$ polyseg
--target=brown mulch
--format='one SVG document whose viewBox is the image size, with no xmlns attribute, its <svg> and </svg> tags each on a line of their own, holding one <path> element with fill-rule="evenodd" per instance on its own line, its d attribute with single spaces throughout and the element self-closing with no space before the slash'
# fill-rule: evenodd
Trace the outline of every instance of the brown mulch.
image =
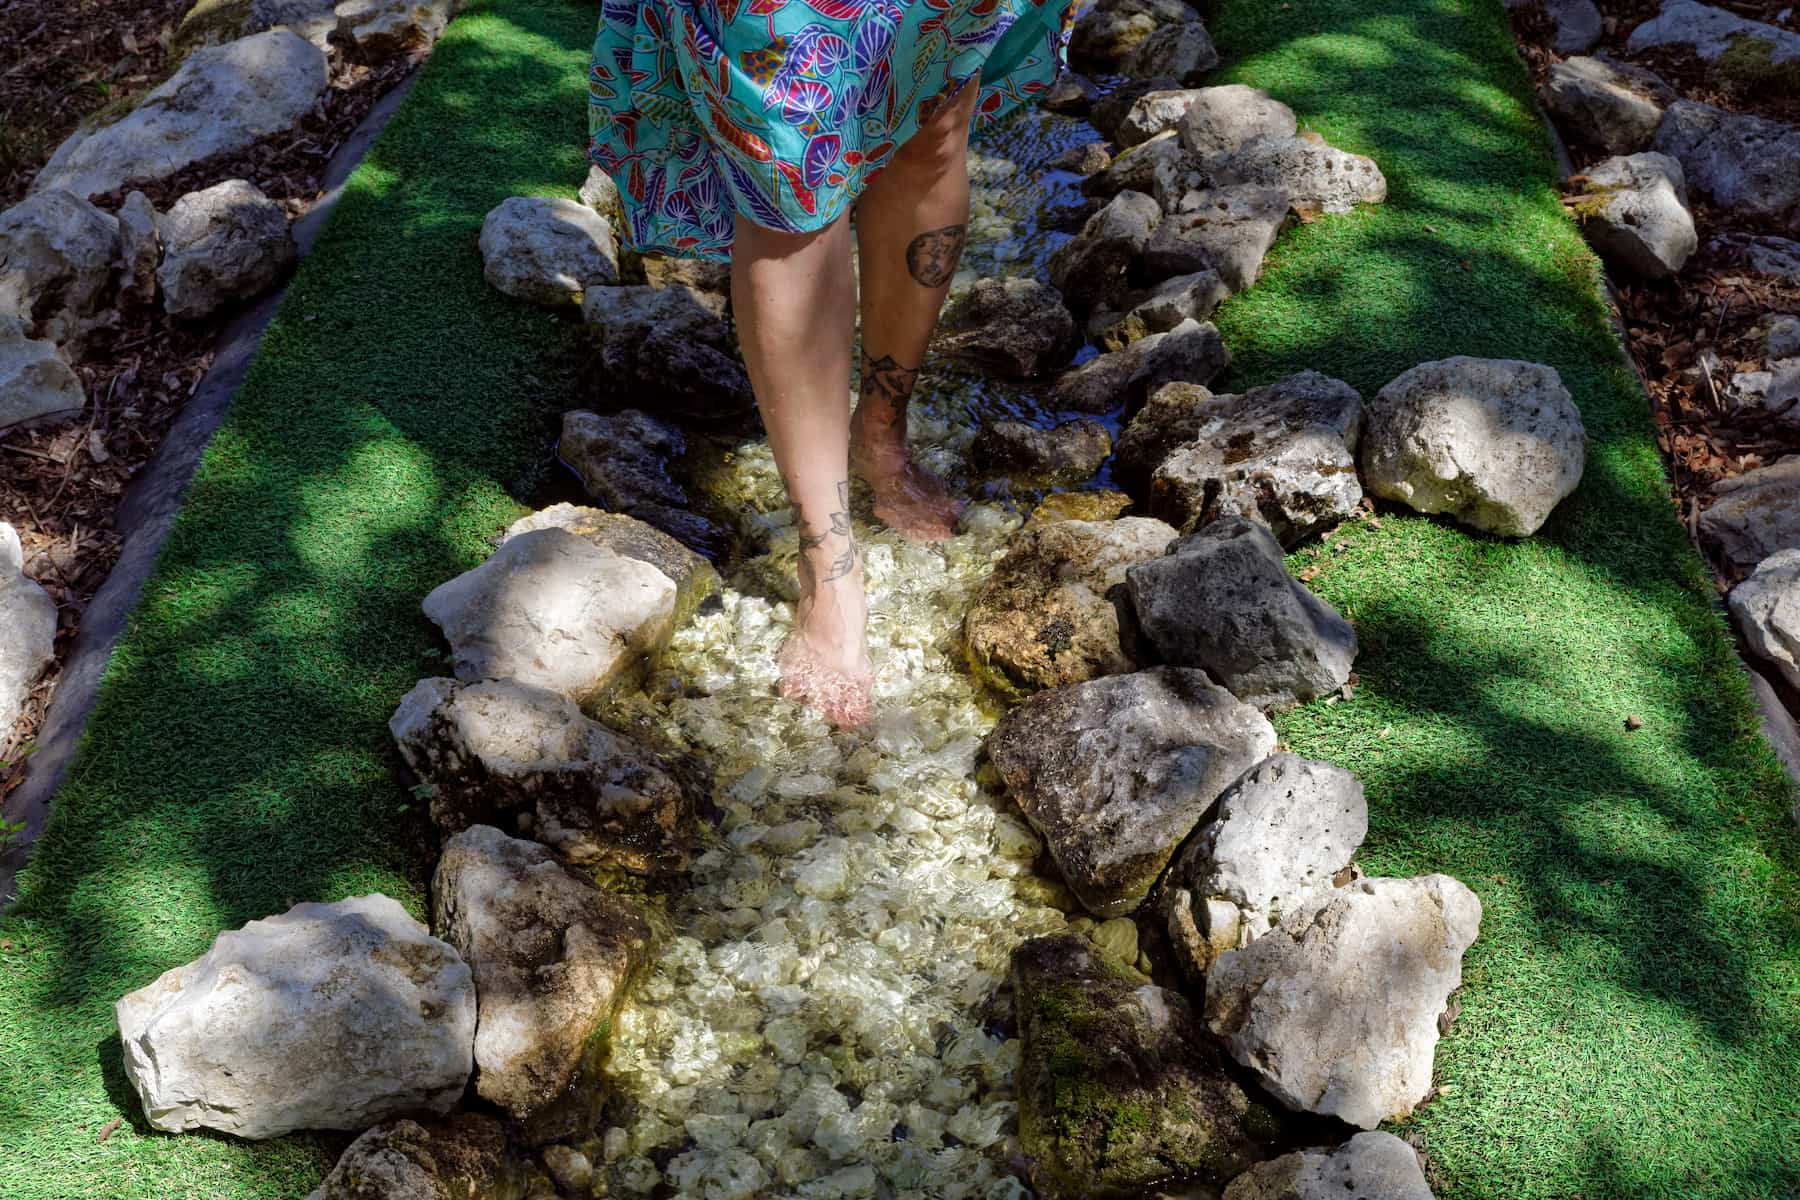
<svg viewBox="0 0 1800 1200">
<path fill-rule="evenodd" d="M 1759 323 L 1767 313 L 1800 313 L 1800 287 L 1750 270 L 1737 249 L 1719 238 L 1724 233 L 1785 233 L 1689 197 L 1701 247 L 1675 280 L 1652 282 L 1621 272 L 1613 273 L 1629 351 L 1650 395 L 1659 445 L 1665 457 L 1683 519 L 1691 531 L 1714 483 L 1800 451 L 1800 429 L 1757 410 L 1734 411 L 1722 394 L 1733 373 L 1763 369 L 1764 349 Z M 1632 29 L 1661 10 L 1661 0 L 1599 0 L 1606 31 L 1598 49 L 1653 70 L 1685 98 L 1800 125 L 1800 98 L 1734 88 L 1691 54 L 1669 48 L 1631 56 L 1623 49 Z M 1539 10 L 1514 10 L 1513 25 L 1521 53 L 1539 84 L 1558 56 L 1549 47 L 1551 24 Z M 1740 15 L 1776 25 L 1789 0 L 1707 0 Z M 1579 144 L 1567 146 L 1577 173 L 1606 157 Z M 1715 562 L 1716 583 L 1722 593 L 1740 577 L 1730 566 Z"/>
<path fill-rule="evenodd" d="M 199 321 L 175 320 L 155 304 L 102 311 L 73 364 L 89 400 L 81 418 L 47 428 L 0 430 L 0 519 L 16 525 L 24 545 L 26 574 L 44 586 L 59 607 L 56 661 L 37 686 L 10 741 L 0 738 L 0 802 L 24 780 L 28 755 L 84 609 L 118 558 L 122 542 L 112 516 L 128 482 L 151 457 L 212 363 L 215 340 L 236 306 Z M 163 211 L 181 195 L 233 177 L 249 180 L 298 219 L 319 199 L 328 160 L 377 102 L 418 64 L 410 57 L 373 66 L 347 62 L 335 53 L 330 88 L 314 111 L 294 129 L 270 137 L 242 152 L 201 162 L 164 181 L 136 185 Z M 138 25 L 134 11 L 105 30 L 86 28 L 78 35 L 44 16 L 44 30 L 28 44 L 42 50 L 35 67 L 7 78 L 0 95 L 13 112 L 60 112 L 78 58 L 71 48 L 112 45 Z M 9 165 L 5 183 L 15 197 L 56 146 L 49 138 L 35 160 Z M 132 187 L 92 198 L 102 208 L 115 211 Z M 113 5 L 89 4 L 85 21 L 105 26 Z M 0 39 L 17 26 L 18 11 L 6 8 L 0 15 Z M 19 85 L 28 76 L 41 85 L 33 92 Z M 56 126 L 65 134 L 75 126 L 73 118 Z M 185 10 L 184 2 L 155 9 Z"/>
</svg>

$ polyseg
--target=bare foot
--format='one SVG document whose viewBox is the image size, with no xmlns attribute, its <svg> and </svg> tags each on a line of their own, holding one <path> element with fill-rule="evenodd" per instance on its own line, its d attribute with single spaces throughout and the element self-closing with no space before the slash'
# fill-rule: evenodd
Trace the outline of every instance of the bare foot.
<svg viewBox="0 0 1800 1200">
<path fill-rule="evenodd" d="M 957 519 L 965 508 L 968 500 L 954 495 L 943 479 L 913 461 L 906 445 L 904 423 L 870 422 L 867 431 L 860 419 L 861 408 L 851 420 L 850 466 L 874 491 L 874 514 L 901 535 L 916 541 L 934 542 L 953 536 Z"/>
<path fill-rule="evenodd" d="M 873 673 L 866 647 L 866 602 L 859 552 L 852 553 L 853 566 L 847 566 L 844 555 L 831 556 L 823 547 L 803 545 L 800 569 L 801 594 L 793 626 L 778 651 L 776 660 L 780 673 L 779 694 L 814 709 L 836 727 L 851 728 L 867 723 L 873 712 L 872 690 Z"/>
</svg>

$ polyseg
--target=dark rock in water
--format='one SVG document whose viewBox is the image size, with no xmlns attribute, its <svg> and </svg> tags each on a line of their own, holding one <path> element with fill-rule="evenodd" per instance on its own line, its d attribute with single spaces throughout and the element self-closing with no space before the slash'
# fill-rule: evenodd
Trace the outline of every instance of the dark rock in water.
<svg viewBox="0 0 1800 1200">
<path fill-rule="evenodd" d="M 1063 304 L 1060 291 L 1028 278 L 982 278 L 952 302 L 942 319 L 932 347 L 947 357 L 969 362 L 992 373 L 1018 378 L 1030 378 L 1061 365 L 1072 355 L 1076 343 L 1074 319 Z"/>
<path fill-rule="evenodd" d="M 1110 521 L 1124 514 L 1131 505 L 1130 497 L 1121 492 L 1109 490 L 1080 490 L 1049 493 L 1032 509 L 1020 532 L 1027 533 L 1044 525 L 1073 520 L 1101 522 Z"/>
<path fill-rule="evenodd" d="M 1108 351 L 1118 350 L 1143 337 L 1173 329 L 1186 320 L 1205 321 L 1231 292 L 1215 271 L 1204 269 L 1166 279 L 1147 291 L 1130 293 L 1119 303 L 1128 306 L 1121 316 L 1116 310 L 1096 310 L 1090 317 L 1089 331 L 1098 344 Z"/>
<path fill-rule="evenodd" d="M 1227 515 L 1245 516 L 1269 526 L 1284 547 L 1292 547 L 1311 534 L 1350 518 L 1363 496 L 1356 472 L 1355 451 L 1363 420 L 1362 399 L 1350 385 L 1309 370 L 1238 396 L 1209 397 L 1195 403 L 1193 434 L 1172 449 L 1152 471 L 1148 496 L 1149 511 L 1185 533 Z"/>
<path fill-rule="evenodd" d="M 431 790 L 431 816 L 446 837 L 479 823 L 515 828 L 575 864 L 615 866 L 642 875 L 684 870 L 693 846 L 696 799 L 703 794 L 694 764 L 659 753 L 633 738 L 590 720 L 566 697 L 507 678 L 465 684 L 441 677 L 423 680 L 403 698 L 388 724 L 405 762 Z"/>
<path fill-rule="evenodd" d="M 1128 569 L 1127 586 L 1139 626 L 1165 662 L 1204 669 L 1241 700 L 1262 708 L 1287 707 L 1335 691 L 1347 681 L 1356 652 L 1356 634 L 1345 618 L 1288 574 L 1280 545 L 1264 525 L 1242 517 L 1228 517 L 1201 528 L 1173 544 L 1165 556 Z"/>
<path fill-rule="evenodd" d="M 736 352 L 729 328 L 721 316 L 722 298 L 686 286 L 641 286 L 590 287 L 583 296 L 583 318 L 600 332 L 603 342 L 598 373 L 612 394 L 637 406 L 661 409 L 701 419 L 723 419 L 745 413 L 756 405 L 749 381 Z"/>
<path fill-rule="evenodd" d="M 1112 163 L 1112 157 L 1102 142 L 1086 142 L 1069 148 L 1050 161 L 1049 166 L 1085 177 L 1105 170 Z"/>
<path fill-rule="evenodd" d="M 1045 95 L 1042 104 L 1048 110 L 1064 115 L 1079 117 L 1087 115 L 1100 96 L 1099 89 L 1083 76 L 1073 71 L 1065 70 L 1060 73 Z"/>
<path fill-rule="evenodd" d="M 508 1153 L 508 1140 L 502 1123 L 476 1113 L 458 1113 L 437 1121 L 402 1119 L 369 1128 L 352 1142 L 308 1200 L 472 1200 L 476 1197 L 522 1196 L 526 1185 L 523 1169 Z"/>
<path fill-rule="evenodd" d="M 1184 156 L 1177 134 L 1171 130 L 1156 135 L 1122 152 L 1104 169 L 1084 179 L 1081 185 L 1083 195 L 1099 199 L 1109 198 L 1126 191 L 1154 194 L 1159 173 L 1166 175 Z"/>
<path fill-rule="evenodd" d="M 1275 732 L 1261 713 L 1234 698 L 1200 670 L 1163 666 L 1059 687 L 1036 694 L 1002 718 L 988 738 L 987 753 L 1016 804 L 1044 837 L 1070 888 L 1092 914 L 1106 919 L 1136 910 L 1177 849 L 1234 779 L 1275 750 Z"/>
<path fill-rule="evenodd" d="M 1078 304 L 1089 304 L 1123 294 L 1129 287 L 1127 272 L 1140 255 L 1163 215 L 1152 197 L 1138 192 L 1122 191 L 1086 222 L 1080 233 L 1053 252 L 1049 264 L 1049 277 L 1063 295 Z"/>
<path fill-rule="evenodd" d="M 1125 58 L 1119 69 L 1129 78 L 1144 80 L 1171 78 L 1188 85 L 1197 83 L 1221 61 L 1204 23 L 1196 19 L 1162 26 L 1141 41 Z"/>
<path fill-rule="evenodd" d="M 582 409 L 565 413 L 557 454 L 579 477 L 587 493 L 615 512 L 629 514 L 665 532 L 687 546 L 712 556 L 722 553 L 731 539 L 717 524 L 696 512 L 687 490 L 675 480 L 676 464 L 688 450 L 682 430 L 634 408 L 602 415 Z"/>
<path fill-rule="evenodd" d="M 1064 374 L 1051 390 L 1050 401 L 1054 408 L 1090 413 L 1105 413 L 1122 407 L 1130 415 L 1152 393 L 1166 383 L 1178 381 L 1205 384 L 1229 366 L 1230 355 L 1213 323 L 1185 320 L 1168 332 L 1146 336 L 1117 351 L 1100 355 Z"/>
<path fill-rule="evenodd" d="M 1204 385 L 1176 382 L 1157 388 L 1125 427 L 1116 444 L 1112 473 L 1113 479 L 1134 498 L 1148 499 L 1153 473 L 1175 449 L 1195 438 L 1216 396 Z"/>
<path fill-rule="evenodd" d="M 1001 421 L 984 425 L 970 449 L 977 467 L 992 473 L 1014 472 L 1022 475 L 1080 480 L 1092 475 L 1112 451 L 1111 436 L 1103 425 L 1087 419 L 1074 419 L 1045 430 L 1021 421 Z"/>
<path fill-rule="evenodd" d="M 1220 1184 L 1263 1158 L 1278 1129 L 1276 1118 L 1233 1083 L 1187 1001 L 1180 994 L 1153 986 L 1128 968 L 1109 964 L 1083 937 L 1066 934 L 1027 941 L 1013 953 L 1012 972 L 1022 1044 L 1019 1072 L 1020 1135 L 1034 1189 L 1047 1200 L 1079 1200 L 1132 1197 L 1173 1176 Z"/>
</svg>

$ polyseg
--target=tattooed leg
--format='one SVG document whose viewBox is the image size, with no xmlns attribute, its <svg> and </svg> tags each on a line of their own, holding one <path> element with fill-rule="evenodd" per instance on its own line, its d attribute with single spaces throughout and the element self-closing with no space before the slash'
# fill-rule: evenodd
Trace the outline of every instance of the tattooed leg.
<svg viewBox="0 0 1800 1200">
<path fill-rule="evenodd" d="M 860 258 L 862 343 L 858 405 L 851 424 L 850 462 L 875 493 L 875 515 L 909 537 L 933 541 L 950 535 L 963 504 L 943 481 L 911 460 L 906 444 L 908 403 L 933 330 L 965 244 L 968 212 L 967 136 L 979 90 L 974 76 L 938 103 L 928 119 L 864 191 L 856 208 L 856 231 Z"/>
</svg>

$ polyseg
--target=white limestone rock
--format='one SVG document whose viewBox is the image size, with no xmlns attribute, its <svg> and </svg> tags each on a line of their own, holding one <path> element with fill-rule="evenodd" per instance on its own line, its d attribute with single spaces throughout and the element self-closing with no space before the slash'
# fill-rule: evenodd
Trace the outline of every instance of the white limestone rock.
<svg viewBox="0 0 1800 1200">
<path fill-rule="evenodd" d="M 157 273 L 166 312 L 182 318 L 202 318 L 233 302 L 254 297 L 276 283 L 299 257 L 284 209 L 245 180 L 229 180 L 179 198 L 158 223 L 164 256 Z"/>
<path fill-rule="evenodd" d="M 1233 293 L 1251 286 L 1260 275 L 1261 265 L 1287 219 L 1292 197 L 1284 188 L 1246 185 L 1189 191 L 1171 202 L 1171 209 L 1156 228 L 1143 250 L 1144 271 L 1152 277 L 1181 275 L 1212 269 Z"/>
<path fill-rule="evenodd" d="M 0 748 L 8 744 L 31 690 L 53 659 L 53 644 L 57 621 L 56 604 L 41 586 L 24 574 L 22 540 L 10 523 L 0 522 Z"/>
<path fill-rule="evenodd" d="M 1213 323 L 1200 322 L 1185 319 L 1168 332 L 1151 334 L 1128 344 L 1119 350 L 1101 355 L 1063 374 L 1050 391 L 1054 408 L 1099 414 L 1123 406 L 1127 415 L 1134 413 L 1151 393 L 1167 383 L 1177 381 L 1205 384 L 1229 366 L 1230 354 Z"/>
<path fill-rule="evenodd" d="M 1224 1191 L 1223 1200 L 1379 1200 L 1434 1200 L 1414 1150 L 1402 1139 L 1384 1131 L 1358 1133 L 1336 1149 L 1296 1151 L 1256 1165 L 1232 1181 Z"/>
<path fill-rule="evenodd" d="M 1239 84 L 1199 88 L 1191 92 L 1177 123 L 1178 133 L 1183 148 L 1204 158 L 1232 152 L 1259 138 L 1289 138 L 1297 133 L 1297 122 L 1293 110 L 1261 89 Z"/>
<path fill-rule="evenodd" d="M 625 216 L 622 199 L 616 183 L 608 173 L 596 164 L 591 164 L 578 194 L 578 201 L 599 213 L 614 231 L 625 229 Z"/>
<path fill-rule="evenodd" d="M 581 704 L 641 671 L 664 648 L 673 629 L 677 585 L 659 570 L 561 529 L 545 528 L 507 540 L 483 564 L 435 588 L 422 603 L 423 612 L 442 629 L 455 655 L 455 675 L 463 681 L 511 678 L 563 693 Z"/>
<path fill-rule="evenodd" d="M 1524 537 L 1536 531 L 1560 501 L 1574 491 L 1584 471 L 1587 437 L 1578 411 L 1554 368 L 1532 363 L 1459 356 L 1414 366 L 1384 387 L 1368 404 L 1362 448 L 1363 479 L 1370 492 L 1427 513 L 1447 513 L 1472 526 L 1501 536 Z"/>
<path fill-rule="evenodd" d="M 18 315 L 42 337 L 60 345 L 78 336 L 89 318 L 101 307 L 119 252 L 120 228 L 118 219 L 66 190 L 50 189 L 35 193 L 0 214 L 0 315 Z"/>
<path fill-rule="evenodd" d="M 322 49 L 328 49 L 328 40 L 337 23 L 333 10 L 336 0 L 197 0 L 177 26 L 175 40 L 178 49 L 220 44 L 278 27 L 286 27 Z"/>
<path fill-rule="evenodd" d="M 84 198 L 116 189 L 132 180 L 159 181 L 204 158 L 244 150 L 259 139 L 294 127 L 326 92 L 327 64 L 325 52 L 288 28 L 278 28 L 192 52 L 170 78 L 144 98 L 130 113 L 110 125 L 80 128 L 63 143 L 33 181 L 33 193 L 59 187 Z"/>
<path fill-rule="evenodd" d="M 1243 949 L 1223 952 L 1206 975 L 1206 1021 L 1234 1059 L 1254 1072 L 1272 1095 L 1293 1110 L 1333 1116 L 1364 1129 L 1408 1114 L 1429 1094 L 1439 1017 L 1461 980 L 1462 956 L 1479 932 L 1482 904 L 1470 889 L 1446 875 L 1411 878 L 1366 878 L 1325 894 L 1285 917 L 1278 926 Z"/>
<path fill-rule="evenodd" d="M 1650 279 L 1668 278 L 1678 273 L 1698 247 L 1698 235 L 1688 207 L 1684 177 L 1679 161 L 1654 151 L 1610 158 L 1586 171 L 1582 177 L 1575 210 L 1585 235 L 1598 253 L 1613 264 Z"/>
<path fill-rule="evenodd" d="M 391 1116 L 425 1111 L 443 1114 L 459 1101 L 472 1068 L 477 1005 L 469 969 L 453 948 L 433 937 L 393 899 L 375 893 L 331 903 L 310 902 L 219 935 L 205 955 L 122 997 L 115 1006 L 126 1071 L 152 1127 L 174 1133 L 203 1126 L 253 1140 L 301 1129 L 362 1129 Z"/>
<path fill-rule="evenodd" d="M 53 342 L 28 338 L 24 320 L 0 313 L 0 430 L 30 423 L 48 423 L 74 416 L 85 407 L 85 392 L 75 372 Z"/>
<path fill-rule="evenodd" d="M 1314 135 L 1257 138 L 1207 164 L 1214 186 L 1245 184 L 1285 188 L 1294 207 L 1329 213 L 1348 213 L 1358 204 L 1383 202 L 1386 197 L 1386 179 L 1373 159 L 1334 148 Z"/>
<path fill-rule="evenodd" d="M 1775 667 L 1791 686 L 1800 688 L 1800 547 L 1780 550 L 1759 563 L 1753 573 L 1737 585 L 1729 595 L 1729 607 L 1750 649 Z"/>
<path fill-rule="evenodd" d="M 487 283 L 509 296 L 552 307 L 578 307 L 588 286 L 610 286 L 618 282 L 618 252 L 612 228 L 604 217 L 587 205 L 560 198 L 512 196 L 490 211 L 484 220 L 479 241 Z"/>
<path fill-rule="evenodd" d="M 1114 132 L 1114 139 L 1121 149 L 1140 144 L 1157 134 L 1177 127 L 1188 108 L 1205 89 L 1156 89 L 1136 98 Z"/>
<path fill-rule="evenodd" d="M 1092 198 L 1110 198 L 1128 190 L 1153 195 L 1159 170 L 1171 169 L 1170 165 L 1186 157 L 1175 130 L 1165 130 L 1130 148 L 1122 151 L 1103 169 L 1085 178 L 1080 185 L 1083 195 Z"/>
<path fill-rule="evenodd" d="M 1568 137 L 1614 154 L 1631 154 L 1647 146 L 1664 115 L 1664 107 L 1677 97 L 1673 89 L 1648 69 L 1598 56 L 1579 56 L 1550 64 L 1540 95 L 1545 107 Z"/>
<path fill-rule="evenodd" d="M 451 15 L 453 0 L 343 0 L 334 7 L 337 35 L 368 61 L 380 61 L 429 48 L 443 31 Z"/>
<path fill-rule="evenodd" d="M 448 839 L 432 880 L 433 925 L 439 935 L 462 955 L 474 977 L 478 1014 L 474 1046 L 477 1094 L 522 1121 L 552 1104 L 575 1080 L 598 1069 L 590 1048 L 614 1016 L 629 981 L 643 961 L 651 934 L 640 913 L 625 900 L 602 891 L 590 880 L 562 866 L 542 844 L 510 837 L 490 825 L 475 825 Z"/>
</svg>

